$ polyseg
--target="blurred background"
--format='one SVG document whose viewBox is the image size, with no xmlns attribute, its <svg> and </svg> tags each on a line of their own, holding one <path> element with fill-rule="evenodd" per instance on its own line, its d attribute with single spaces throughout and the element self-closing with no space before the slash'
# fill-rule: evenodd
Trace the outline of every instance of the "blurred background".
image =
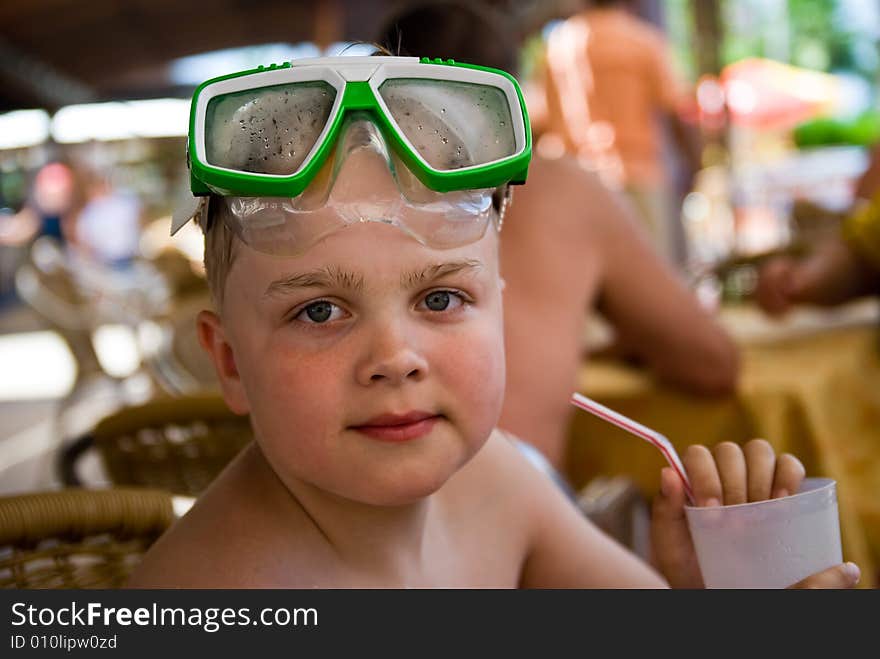
<svg viewBox="0 0 880 659">
<path fill-rule="evenodd" d="M 192 224 L 172 240 L 168 235 L 173 205 L 189 191 L 184 155 L 190 94 L 198 83 L 218 74 L 304 57 L 366 54 L 388 16 L 411 3 L 386 0 L 213 0 L 4 0 L 0 5 L 0 495 L 54 488 L 77 480 L 100 483 L 110 478 L 96 456 L 78 465 L 75 480 L 67 473 L 86 445 L 76 443 L 116 411 L 160 398 L 179 398 L 210 390 L 214 377 L 194 338 L 194 314 L 209 304 L 201 263 L 201 234 Z M 762 262 L 779 254 L 798 254 L 839 228 L 841 218 L 852 206 L 880 135 L 880 3 L 861 0 L 644 0 L 628 3 L 628 11 L 655 30 L 668 57 L 675 94 L 665 109 L 674 121 L 659 124 L 660 163 L 671 213 L 657 246 L 711 313 L 730 313 L 732 334 L 767 349 L 778 338 L 785 345 L 809 332 L 850 325 L 870 325 L 873 351 L 877 312 L 874 297 L 830 312 L 800 312 L 774 323 L 750 306 Z M 631 182 L 623 129 L 568 88 L 602 76 L 575 57 L 580 39 L 591 38 L 569 20 L 591 6 L 579 0 L 500 0 L 489 3 L 507 15 L 519 43 L 520 77 L 534 126 L 536 151 L 544 158 L 574 157 L 617 192 L 626 193 Z M 618 364 L 597 365 L 585 391 L 626 409 L 627 396 L 645 395 L 637 374 Z M 845 540 L 857 551 L 866 547 L 880 520 L 873 497 L 859 484 L 864 497 L 853 504 L 853 514 L 869 531 Z M 572 480 L 581 485 L 594 470 L 616 464 L 572 449 Z M 764 428 L 753 421 L 715 427 L 744 435 Z M 602 343 L 601 333 L 585 317 L 585 342 Z M 572 121 L 580 121 L 585 139 L 571 137 Z M 785 370 L 764 353 L 754 362 Z M 818 466 L 825 448 L 807 447 Z M 690 155 L 677 127 L 689 133 Z M 859 446 L 872 458 L 880 448 Z"/>
</svg>

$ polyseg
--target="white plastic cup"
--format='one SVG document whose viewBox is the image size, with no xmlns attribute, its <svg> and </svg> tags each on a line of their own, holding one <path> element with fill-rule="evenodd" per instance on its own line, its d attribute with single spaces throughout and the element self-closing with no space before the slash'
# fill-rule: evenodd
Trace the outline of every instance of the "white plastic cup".
<svg viewBox="0 0 880 659">
<path fill-rule="evenodd" d="M 705 586 L 709 588 L 786 588 L 813 574 L 842 563 L 842 555 L 835 480 L 823 478 L 805 479 L 799 492 L 786 497 L 745 504 L 711 507 L 685 507 L 688 522 Z"/>
</svg>

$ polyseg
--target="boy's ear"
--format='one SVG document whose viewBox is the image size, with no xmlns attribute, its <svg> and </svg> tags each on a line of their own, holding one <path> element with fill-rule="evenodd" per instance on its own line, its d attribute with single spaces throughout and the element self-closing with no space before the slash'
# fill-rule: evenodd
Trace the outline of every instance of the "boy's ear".
<svg viewBox="0 0 880 659">
<path fill-rule="evenodd" d="M 219 317 L 214 312 L 202 310 L 197 317 L 197 331 L 199 342 L 211 359 L 214 365 L 224 399 L 232 411 L 237 414 L 248 414 L 249 406 L 236 364 L 232 347 L 227 340 Z"/>
</svg>

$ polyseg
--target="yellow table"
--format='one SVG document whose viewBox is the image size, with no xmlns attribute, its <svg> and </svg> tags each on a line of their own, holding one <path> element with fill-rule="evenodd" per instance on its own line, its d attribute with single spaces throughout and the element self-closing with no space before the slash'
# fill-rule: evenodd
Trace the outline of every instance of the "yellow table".
<svg viewBox="0 0 880 659">
<path fill-rule="evenodd" d="M 736 395 L 723 399 L 704 399 L 684 394 L 659 384 L 640 371 L 612 362 L 592 362 L 581 370 L 581 392 L 665 434 L 680 451 L 693 442 L 711 446 L 726 439 L 742 443 L 757 436 L 769 440 L 779 452 L 792 452 L 802 460 L 809 476 L 827 476 L 837 480 L 844 558 L 858 562 L 863 572 L 862 586 L 874 586 L 877 580 L 877 566 L 880 555 L 880 330 L 876 320 L 876 305 L 867 303 L 839 311 L 832 322 L 790 323 L 788 327 L 771 325 L 750 309 L 729 310 L 722 318 L 742 347 L 743 368 Z M 586 413 L 578 411 L 573 422 L 568 455 L 569 476 L 578 488 L 597 475 L 629 475 L 649 498 L 657 491 L 663 459 L 652 446 Z"/>
</svg>

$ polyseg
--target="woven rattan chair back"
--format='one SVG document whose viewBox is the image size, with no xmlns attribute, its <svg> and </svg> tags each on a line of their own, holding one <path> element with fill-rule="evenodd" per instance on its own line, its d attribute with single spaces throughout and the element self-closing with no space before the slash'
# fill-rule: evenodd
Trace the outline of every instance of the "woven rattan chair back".
<svg viewBox="0 0 880 659">
<path fill-rule="evenodd" d="M 0 497 L 0 588 L 24 588 L 47 589 L 72 588 L 117 588 L 121 586 L 148 547 L 169 527 L 174 518 L 171 496 L 165 492 L 143 489 L 117 489 L 95 490 L 68 489 L 59 491 Z"/>
<path fill-rule="evenodd" d="M 253 437 L 248 418 L 233 414 L 218 395 L 208 395 L 156 400 L 141 406 L 126 408 L 101 421 L 93 431 L 94 446 L 98 451 L 111 482 L 116 486 L 138 486 L 163 489 L 179 495 L 198 496 L 219 473 Z"/>
</svg>

